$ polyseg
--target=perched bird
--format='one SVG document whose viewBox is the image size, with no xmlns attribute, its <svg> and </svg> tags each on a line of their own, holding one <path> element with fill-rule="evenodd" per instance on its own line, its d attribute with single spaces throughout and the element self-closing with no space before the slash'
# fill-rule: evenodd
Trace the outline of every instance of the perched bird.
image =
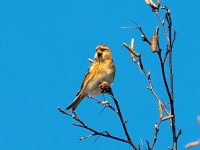
<svg viewBox="0 0 200 150">
<path fill-rule="evenodd" d="M 108 46 L 104 45 L 105 44 L 101 44 L 96 47 L 96 52 L 94 56 L 94 60 L 91 64 L 90 68 L 88 70 L 87 74 L 86 74 L 81 86 L 80 90 L 77 94 L 75 100 L 65 109 L 72 109 L 73 113 L 74 112 L 79 103 L 86 97 L 90 96 L 94 96 L 100 94 L 101 94 L 101 89 L 100 91 L 99 84 L 103 81 L 104 81 L 108 83 L 108 85 L 112 84 L 115 74 L 115 67 L 113 61 L 111 52 Z"/>
</svg>

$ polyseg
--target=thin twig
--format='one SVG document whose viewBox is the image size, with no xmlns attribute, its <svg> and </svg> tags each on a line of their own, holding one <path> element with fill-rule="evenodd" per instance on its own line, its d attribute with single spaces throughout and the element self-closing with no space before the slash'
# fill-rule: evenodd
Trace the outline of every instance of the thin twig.
<svg viewBox="0 0 200 150">
<path fill-rule="evenodd" d="M 169 62 L 170 78 L 170 94 L 171 96 L 170 101 L 171 111 L 171 115 L 173 115 L 173 118 L 171 120 L 171 125 L 172 123 L 171 129 L 172 127 L 173 143 L 173 149 L 176 150 L 177 150 L 177 142 L 178 138 L 177 138 L 178 136 L 176 134 L 175 117 L 174 108 L 174 97 L 173 80 L 173 74 L 172 57 L 172 41 L 173 43 L 172 36 L 172 23 L 171 16 L 170 12 L 166 6 L 166 17 L 165 17 L 167 21 L 168 25 L 169 41 Z"/>
<path fill-rule="evenodd" d="M 156 143 L 159 130 L 159 128 L 160 122 L 159 124 L 155 124 L 155 129 L 154 136 L 153 143 L 151 147 L 151 150 L 153 149 Z"/>
<path fill-rule="evenodd" d="M 162 102 L 161 101 L 155 91 L 153 87 L 153 82 L 152 84 L 151 76 L 150 72 L 147 73 L 143 65 L 141 57 L 141 53 L 140 55 L 139 53 L 138 60 L 134 58 L 132 60 L 137 64 L 140 69 L 144 74 L 148 80 L 149 84 L 149 87 L 148 88 L 153 94 L 157 100 L 158 102 Z M 149 142 L 146 140 L 148 148 L 148 150 L 152 150 L 153 149 L 155 144 L 156 144 L 158 132 L 159 132 L 159 127 L 157 126 L 159 125 L 155 126 L 155 130 L 153 142 L 152 146 L 150 146 Z M 125 47 L 128 49 L 130 50 L 128 51 L 132 51 L 131 47 L 126 45 Z"/>
<path fill-rule="evenodd" d="M 157 16 L 159 20 L 161 23 L 162 27 L 164 31 L 164 33 L 166 37 L 168 44 L 170 43 L 169 36 L 168 35 L 165 27 L 163 21 L 160 16 L 157 10 L 153 10 L 153 11 Z"/>
<path fill-rule="evenodd" d="M 138 26 L 139 31 L 142 33 L 142 40 L 146 42 L 150 45 L 151 45 L 151 43 L 146 36 L 146 35 L 143 31 L 142 27 L 140 26 Z"/>
<path fill-rule="evenodd" d="M 186 145 L 186 146 L 184 147 L 189 148 L 197 146 L 200 146 L 200 140 L 198 140 L 193 142 L 192 142 Z"/>
<path fill-rule="evenodd" d="M 163 106 L 164 110 L 169 117 L 170 114 L 167 109 L 165 105 L 164 108 Z"/>
<path fill-rule="evenodd" d="M 169 47 L 168 49 L 169 45 L 167 43 L 165 55 L 163 60 L 164 64 L 165 64 L 167 57 L 169 53 Z"/>
<path fill-rule="evenodd" d="M 129 143 L 130 145 L 129 141 L 126 140 L 112 135 L 107 132 L 100 132 L 93 129 L 87 126 L 75 113 L 73 114 L 69 114 L 63 110 L 59 107 L 58 106 L 58 110 L 63 114 L 68 116 L 72 118 L 81 124 L 77 124 L 73 123 L 73 125 L 78 127 L 86 129 L 92 132 L 93 133 L 92 136 L 88 136 L 88 138 L 94 136 L 101 136 L 116 140 L 126 143 Z M 78 140 L 83 139 L 81 140 L 86 139 L 87 136 L 84 136 Z"/>
<path fill-rule="evenodd" d="M 131 20 L 129 20 L 135 24 L 137 29 L 139 29 L 140 33 L 141 31 L 142 36 L 141 36 L 143 41 L 147 42 L 150 46 L 151 44 L 151 43 L 146 36 L 146 35 L 143 31 L 142 26 L 139 26 L 135 21 Z"/>
<path fill-rule="evenodd" d="M 151 150 L 151 148 L 150 144 L 148 140 L 146 140 L 147 146 L 148 146 L 148 150 Z"/>
<path fill-rule="evenodd" d="M 180 128 L 179 131 L 177 135 L 177 140 L 182 133 L 182 130 Z"/>
<path fill-rule="evenodd" d="M 142 59 L 141 56 L 142 58 L 141 54 L 137 53 L 138 55 L 137 54 L 138 60 L 134 58 L 132 60 L 137 64 L 140 69 L 144 74 L 147 78 L 149 83 L 149 87 L 148 88 L 153 94 L 158 101 L 160 101 L 160 100 L 153 87 L 153 84 L 151 78 L 150 72 L 147 73 L 143 65 Z M 127 44 L 125 43 L 122 44 L 131 52 L 135 52 L 135 50 Z M 144 34 L 142 30 L 140 31 Z"/>
<path fill-rule="evenodd" d="M 176 33 L 177 35 L 176 30 L 174 30 L 174 35 L 173 33 L 174 36 L 172 42 L 172 48 L 173 48 L 175 40 L 176 40 Z"/>
<path fill-rule="evenodd" d="M 126 136 L 128 140 L 127 140 L 132 147 L 136 150 L 138 150 L 138 149 L 134 144 L 132 141 L 130 136 L 126 127 L 126 123 L 123 118 L 122 115 L 118 102 L 118 101 L 114 96 L 112 91 L 111 90 L 108 94 L 112 97 L 115 103 L 116 107 L 118 111 L 118 115 L 120 119 L 122 125 Z"/>
<path fill-rule="evenodd" d="M 69 116 L 75 120 L 81 124 L 77 124 L 73 123 L 74 126 L 78 127 L 83 128 L 92 132 L 94 134 L 91 134 L 87 136 L 84 136 L 78 140 L 80 141 L 86 139 L 93 136 L 102 136 L 116 140 L 126 143 L 127 143 L 132 146 L 134 150 L 140 150 L 134 144 L 131 139 L 127 129 L 126 126 L 127 121 L 124 121 L 117 99 L 115 98 L 111 88 L 109 86 L 107 82 L 104 81 L 100 83 L 99 87 L 102 91 L 102 93 L 107 93 L 111 96 L 114 101 L 115 104 L 117 108 L 117 113 L 119 117 L 124 130 L 125 134 L 127 138 L 127 140 L 114 136 L 110 134 L 106 131 L 102 132 L 97 131 L 89 127 L 77 116 L 75 112 L 73 114 L 69 114 L 63 110 L 59 107 L 58 108 L 58 109 L 61 113 L 66 115 Z M 112 109 L 113 108 L 115 110 L 113 107 L 109 107 Z M 110 106 L 109 104 L 108 107 Z"/>
<path fill-rule="evenodd" d="M 148 150 L 145 146 L 141 138 L 140 139 L 141 143 L 143 148 L 146 150 Z"/>
<path fill-rule="evenodd" d="M 162 60 L 161 52 L 159 49 L 158 53 L 157 53 L 159 58 L 162 72 L 162 75 L 165 87 L 166 90 L 169 98 L 171 110 L 171 114 L 173 117 L 171 120 L 172 122 L 172 130 L 173 140 L 174 150 L 178 149 L 177 148 L 177 139 L 176 134 L 175 123 L 175 119 L 173 118 L 175 118 L 174 107 L 174 101 L 171 95 L 167 81 L 166 76 L 165 70 L 164 63 Z"/>
<path fill-rule="evenodd" d="M 119 117 L 121 123 L 123 127 L 124 132 L 127 138 L 126 142 L 127 140 L 127 144 L 128 143 L 134 148 L 132 149 L 138 150 L 138 149 L 132 141 L 127 129 L 126 125 L 127 121 L 124 121 L 123 116 L 122 118 L 122 114 L 118 103 L 118 100 L 115 98 L 111 88 L 109 86 L 107 82 L 103 81 L 99 86 L 99 87 L 102 91 L 102 93 L 106 93 L 110 95 L 114 101 L 115 105 L 116 105 L 117 111 L 119 113 L 117 113 Z"/>
<path fill-rule="evenodd" d="M 112 106 L 108 101 L 103 101 L 99 100 L 96 98 L 89 96 L 87 97 L 90 98 L 96 101 L 97 101 L 98 105 L 99 104 L 105 105 L 104 106 L 109 108 L 115 112 L 118 113 L 118 111 L 113 107 Z"/>
</svg>

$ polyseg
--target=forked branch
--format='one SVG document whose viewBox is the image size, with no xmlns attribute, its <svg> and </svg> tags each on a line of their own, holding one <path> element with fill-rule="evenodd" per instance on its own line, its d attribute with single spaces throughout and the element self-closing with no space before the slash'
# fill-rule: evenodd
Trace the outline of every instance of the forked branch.
<svg viewBox="0 0 200 150">
<path fill-rule="evenodd" d="M 79 138 L 79 141 L 81 141 L 88 138 L 95 136 L 101 136 L 116 140 L 122 142 L 129 144 L 134 150 L 139 150 L 139 149 L 133 142 L 130 136 L 126 126 L 127 121 L 126 121 L 123 119 L 121 111 L 119 105 L 118 100 L 115 98 L 111 88 L 109 87 L 107 82 L 101 82 L 99 86 L 99 87 L 102 91 L 102 93 L 106 93 L 111 96 L 112 100 L 113 99 L 116 106 L 116 110 L 112 107 L 110 103 L 97 100 L 98 99 L 92 98 L 92 99 L 96 100 L 103 105 L 104 105 L 112 110 L 114 110 L 118 116 L 120 120 L 122 126 L 126 137 L 128 139 L 119 138 L 121 137 L 114 136 L 107 131 L 100 132 L 90 127 L 79 118 L 75 112 L 72 114 L 70 114 L 66 112 L 59 107 L 58 108 L 58 109 L 61 113 L 70 117 L 76 121 L 78 122 L 78 124 L 74 123 L 72 124 L 77 127 L 83 128 L 92 132 L 92 134 Z"/>
</svg>

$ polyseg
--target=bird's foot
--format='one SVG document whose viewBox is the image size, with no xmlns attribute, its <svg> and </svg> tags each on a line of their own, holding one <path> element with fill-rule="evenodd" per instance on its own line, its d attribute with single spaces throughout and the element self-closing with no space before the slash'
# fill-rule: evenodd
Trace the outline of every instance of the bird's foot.
<svg viewBox="0 0 200 150">
<path fill-rule="evenodd" d="M 104 81 L 101 81 L 99 84 L 99 88 L 101 89 L 101 93 L 110 93 L 112 91 L 110 86 L 109 86 L 108 82 Z"/>
</svg>

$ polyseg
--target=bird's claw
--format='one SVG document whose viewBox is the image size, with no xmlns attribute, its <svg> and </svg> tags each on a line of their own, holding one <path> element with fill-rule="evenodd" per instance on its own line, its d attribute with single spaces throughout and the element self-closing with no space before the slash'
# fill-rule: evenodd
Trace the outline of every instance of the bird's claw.
<svg viewBox="0 0 200 150">
<path fill-rule="evenodd" d="M 103 81 L 102 80 L 99 84 L 99 88 L 101 89 L 101 93 L 110 93 L 111 91 L 111 89 L 108 83 L 109 82 Z"/>
</svg>

